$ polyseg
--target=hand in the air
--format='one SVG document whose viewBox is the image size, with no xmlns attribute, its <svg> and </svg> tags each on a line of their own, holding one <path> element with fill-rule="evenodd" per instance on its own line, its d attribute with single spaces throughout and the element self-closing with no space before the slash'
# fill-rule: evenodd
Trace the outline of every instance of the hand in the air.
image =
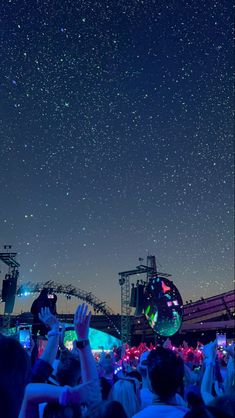
<svg viewBox="0 0 235 418">
<path fill-rule="evenodd" d="M 78 305 L 74 315 L 74 326 L 77 336 L 77 340 L 80 341 L 88 339 L 89 332 L 89 328 L 91 316 L 91 312 L 90 311 L 87 316 L 87 313 L 88 309 L 88 305 L 84 303 L 82 305 Z"/>
<path fill-rule="evenodd" d="M 43 307 L 45 308 L 41 308 L 41 312 L 39 314 L 39 318 L 45 325 L 51 329 L 56 330 L 54 329 L 59 330 L 59 322 L 57 318 L 51 313 L 49 308 L 47 307 Z"/>
</svg>

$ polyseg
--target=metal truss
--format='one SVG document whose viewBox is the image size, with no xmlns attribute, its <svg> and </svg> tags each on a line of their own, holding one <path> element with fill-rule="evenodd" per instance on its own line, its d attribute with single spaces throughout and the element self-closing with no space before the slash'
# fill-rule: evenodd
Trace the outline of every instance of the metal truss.
<svg viewBox="0 0 235 418">
<path fill-rule="evenodd" d="M 130 343 L 131 333 L 130 334 L 131 322 L 131 317 L 130 296 L 130 279 L 129 275 L 122 275 L 120 279 L 121 289 L 121 339 L 123 343 L 131 344 Z"/>
<path fill-rule="evenodd" d="M 131 340 L 131 317 L 130 294 L 130 276 L 144 274 L 142 273 L 153 274 L 155 268 L 149 266 L 139 265 L 136 269 L 118 273 L 120 277 L 119 279 L 119 283 L 121 287 L 121 336 L 122 342 L 130 344 Z"/>
<path fill-rule="evenodd" d="M 107 319 L 110 325 L 116 332 L 119 336 L 121 334 L 120 330 L 110 317 L 115 315 L 112 309 L 104 302 L 99 299 L 94 295 L 90 292 L 87 292 L 81 289 L 75 287 L 70 284 L 66 285 L 59 284 L 52 281 L 43 282 L 35 283 L 28 282 L 21 285 L 17 290 L 17 295 L 20 296 L 26 292 L 31 293 L 36 293 L 40 292 L 44 288 L 50 289 L 50 291 L 56 294 L 62 294 L 68 297 L 76 297 L 86 302 L 93 307 L 95 312 L 103 314 Z"/>
</svg>

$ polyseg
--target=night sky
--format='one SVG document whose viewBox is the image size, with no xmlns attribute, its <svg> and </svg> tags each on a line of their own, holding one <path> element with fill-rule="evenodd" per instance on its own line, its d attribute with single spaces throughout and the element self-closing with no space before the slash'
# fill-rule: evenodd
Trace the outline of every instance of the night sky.
<svg viewBox="0 0 235 418">
<path fill-rule="evenodd" d="M 53 280 L 60 283 L 70 283 L 93 293 L 116 311 L 120 311 L 120 290 L 118 272 L 137 267 L 139 256 L 145 259 L 148 254 L 156 255 L 159 270 L 170 273 L 184 300 L 195 299 L 227 291 L 233 288 L 233 86 L 232 81 L 233 63 L 232 46 L 233 2 L 229 0 L 93 0 L 6 0 L 1 3 L 0 18 L 0 81 L 1 85 L 0 126 L 0 245 L 11 244 L 18 255 L 20 265 L 20 283 Z M 61 300 L 61 309 L 65 309 L 65 301 Z M 16 310 L 23 309 L 17 301 Z"/>
</svg>

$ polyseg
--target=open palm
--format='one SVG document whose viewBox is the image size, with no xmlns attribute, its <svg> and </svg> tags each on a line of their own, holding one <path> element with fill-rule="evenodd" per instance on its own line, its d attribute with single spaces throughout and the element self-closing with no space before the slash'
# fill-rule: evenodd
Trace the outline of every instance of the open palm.
<svg viewBox="0 0 235 418">
<path fill-rule="evenodd" d="M 75 312 L 74 317 L 74 326 L 77 336 L 77 340 L 80 341 L 88 339 L 89 332 L 89 328 L 91 316 L 91 312 L 87 313 L 88 309 L 88 305 L 84 303 L 80 305 L 79 304 Z"/>
</svg>

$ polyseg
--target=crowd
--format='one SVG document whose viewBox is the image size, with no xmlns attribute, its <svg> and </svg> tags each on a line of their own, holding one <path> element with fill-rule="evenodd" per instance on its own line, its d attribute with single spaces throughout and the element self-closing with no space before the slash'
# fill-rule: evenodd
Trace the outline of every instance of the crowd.
<svg viewBox="0 0 235 418">
<path fill-rule="evenodd" d="M 74 315 L 74 326 L 77 337 L 70 352 L 63 344 L 63 332 L 57 318 L 48 307 L 42 307 L 38 319 L 45 325 L 47 332 L 47 344 L 45 350 L 38 356 L 36 341 L 26 350 L 17 340 L 0 334 L 0 418 L 78 418 L 82 417 L 89 418 L 182 418 L 226 418 L 233 417 L 235 409 L 234 345 L 229 346 L 223 351 L 218 350 L 216 342 L 212 342 L 204 346 L 199 345 L 195 350 L 185 343 L 180 347 L 173 347 L 169 339 L 161 346 L 147 346 L 143 343 L 138 347 L 123 346 L 110 353 L 102 352 L 98 358 L 94 358 L 89 342 L 89 327 L 91 315 L 86 304 L 80 304 Z"/>
</svg>

